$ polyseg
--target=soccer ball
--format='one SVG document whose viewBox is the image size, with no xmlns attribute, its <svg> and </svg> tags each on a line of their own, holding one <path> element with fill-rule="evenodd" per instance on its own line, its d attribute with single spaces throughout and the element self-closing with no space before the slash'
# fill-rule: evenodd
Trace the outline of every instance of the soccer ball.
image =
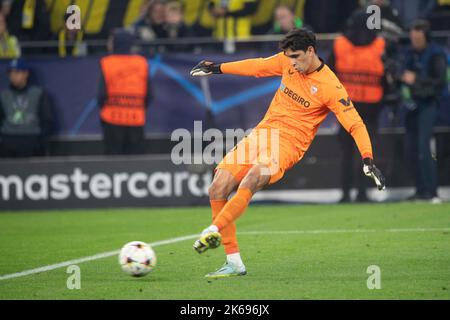
<svg viewBox="0 0 450 320">
<path fill-rule="evenodd" d="M 124 272 L 135 277 L 141 277 L 146 275 L 153 270 L 156 266 L 157 259 L 155 253 L 151 247 L 147 244 L 143 242 L 139 241 L 135 241 L 127 243 L 123 246 L 120 252 L 119 257 L 119 263 L 121 267 Z"/>
</svg>

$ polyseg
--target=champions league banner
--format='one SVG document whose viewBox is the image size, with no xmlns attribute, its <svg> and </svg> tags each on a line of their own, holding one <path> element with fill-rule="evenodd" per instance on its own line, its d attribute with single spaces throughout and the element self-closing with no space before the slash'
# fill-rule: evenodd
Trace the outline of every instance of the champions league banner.
<svg viewBox="0 0 450 320">
<path fill-rule="evenodd" d="M 212 180 L 212 167 L 197 165 L 173 165 L 169 157 L 162 156 L 158 158 L 136 157 L 125 158 L 119 157 L 111 157 L 71 158 L 44 160 L 0 160 L 0 211 L 34 209 L 104 208 L 113 207 L 143 207 L 203 205 L 208 204 L 207 190 Z"/>
</svg>

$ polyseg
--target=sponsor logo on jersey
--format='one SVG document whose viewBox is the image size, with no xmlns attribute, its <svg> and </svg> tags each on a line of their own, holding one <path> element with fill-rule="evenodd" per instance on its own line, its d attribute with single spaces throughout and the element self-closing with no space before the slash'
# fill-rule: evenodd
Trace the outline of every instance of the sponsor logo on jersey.
<svg viewBox="0 0 450 320">
<path fill-rule="evenodd" d="M 296 102 L 307 108 L 310 106 L 310 102 L 306 100 L 282 83 L 281 82 L 280 90 L 289 97 Z"/>
</svg>

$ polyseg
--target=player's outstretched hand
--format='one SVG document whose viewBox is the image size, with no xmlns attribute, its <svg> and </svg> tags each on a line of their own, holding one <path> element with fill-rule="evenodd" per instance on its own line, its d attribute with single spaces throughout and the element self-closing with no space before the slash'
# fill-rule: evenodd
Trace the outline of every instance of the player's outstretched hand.
<svg viewBox="0 0 450 320">
<path fill-rule="evenodd" d="M 363 169 L 365 175 L 372 178 L 375 182 L 378 188 L 378 190 L 384 190 L 385 188 L 385 178 L 381 172 L 373 163 L 372 159 L 368 158 L 366 158 L 362 160 L 364 164 Z"/>
<path fill-rule="evenodd" d="M 218 74 L 222 73 L 220 70 L 220 65 L 217 65 L 212 62 L 203 60 L 199 63 L 190 71 L 190 75 L 193 76 L 207 76 L 213 74 Z"/>
</svg>

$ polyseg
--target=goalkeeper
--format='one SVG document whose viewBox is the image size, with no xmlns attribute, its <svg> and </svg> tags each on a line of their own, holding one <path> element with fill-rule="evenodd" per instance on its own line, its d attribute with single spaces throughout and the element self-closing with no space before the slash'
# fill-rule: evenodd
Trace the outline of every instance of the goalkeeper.
<svg viewBox="0 0 450 320">
<path fill-rule="evenodd" d="M 286 171 L 301 160 L 313 140 L 318 128 L 331 110 L 341 124 L 353 138 L 362 157 L 364 174 L 372 178 L 380 191 L 385 188 L 384 177 L 374 164 L 370 138 L 363 122 L 348 96 L 347 92 L 335 75 L 317 55 L 315 34 L 305 29 L 295 29 L 286 35 L 280 43 L 281 52 L 269 58 L 249 59 L 240 61 L 218 64 L 207 61 L 202 61 L 190 71 L 192 76 L 207 76 L 213 74 L 229 74 L 260 77 L 281 76 L 281 83 L 264 118 L 251 133 L 226 155 L 216 168 L 214 178 L 209 190 L 210 202 L 212 210 L 212 224 L 203 231 L 200 237 L 194 244 L 194 249 L 200 253 L 223 244 L 227 258 L 226 263 L 216 271 L 205 275 L 209 278 L 216 278 L 245 275 L 246 269 L 240 255 L 236 234 L 235 222 L 248 206 L 253 195 L 267 185 L 272 184 L 281 179 Z M 235 195 L 229 200 L 230 193 L 236 191 Z"/>
</svg>

